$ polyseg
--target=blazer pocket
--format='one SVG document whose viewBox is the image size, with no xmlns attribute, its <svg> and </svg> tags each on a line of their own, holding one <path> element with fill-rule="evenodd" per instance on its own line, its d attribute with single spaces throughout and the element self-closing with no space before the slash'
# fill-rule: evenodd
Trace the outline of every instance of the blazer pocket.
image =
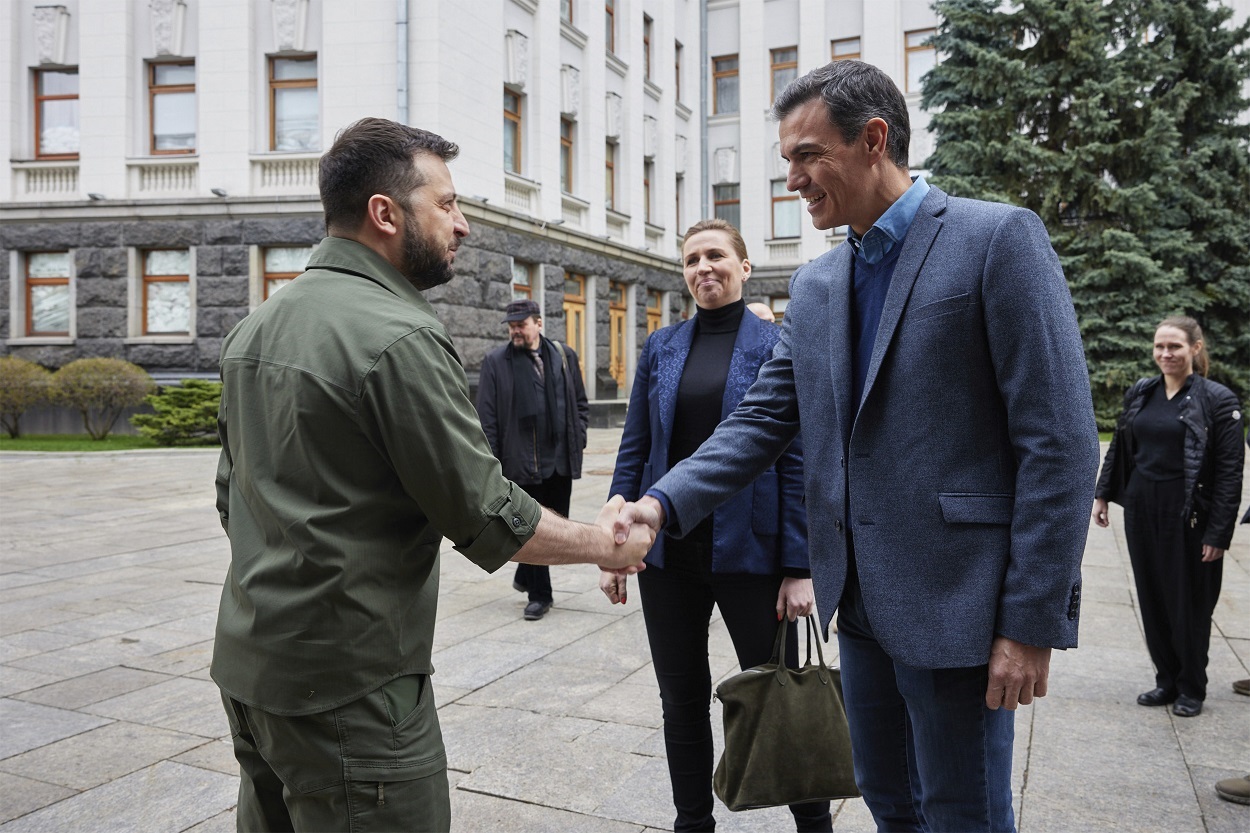
<svg viewBox="0 0 1250 833">
<path fill-rule="evenodd" d="M 766 471 L 757 478 L 753 487 L 752 529 L 757 535 L 778 535 L 779 515 L 778 477 L 775 471 Z"/>
<path fill-rule="evenodd" d="M 941 299 L 921 305 L 910 310 L 908 314 L 908 319 L 913 322 L 919 321 L 960 311 L 974 304 L 973 296 L 967 292 L 962 294 Z"/>
<path fill-rule="evenodd" d="M 949 524 L 976 524 L 1009 525 L 1012 520 L 1014 505 L 1014 495 L 1006 494 L 963 493 L 946 493 L 937 495 L 944 521 Z"/>
</svg>

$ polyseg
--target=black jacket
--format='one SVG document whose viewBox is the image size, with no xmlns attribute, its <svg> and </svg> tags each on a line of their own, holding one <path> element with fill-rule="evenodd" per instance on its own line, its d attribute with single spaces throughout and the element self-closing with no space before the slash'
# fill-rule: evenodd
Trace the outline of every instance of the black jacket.
<svg viewBox="0 0 1250 833">
<path fill-rule="evenodd" d="M 480 422 L 494 455 L 500 460 L 504 476 L 518 484 L 529 485 L 543 482 L 539 466 L 538 440 L 533 431 L 524 431 L 513 413 L 513 376 L 507 359 L 508 351 L 513 349 L 510 343 L 487 354 L 480 369 L 477 408 Z M 564 410 L 562 428 L 567 439 L 568 469 L 572 478 L 580 478 L 589 420 L 589 407 L 577 355 L 567 346 L 542 337 L 543 350 L 553 349 L 561 371 L 564 393 Z"/>
<path fill-rule="evenodd" d="M 1196 374 L 1189 391 L 1180 407 L 1180 417 L 1187 426 L 1183 463 L 1186 499 L 1182 518 L 1187 522 L 1204 529 L 1203 544 L 1225 549 L 1229 547 L 1240 501 L 1245 448 L 1242 444 L 1242 417 L 1238 401 L 1230 389 Z M 1148 394 L 1162 382 L 1162 376 L 1141 379 L 1125 393 L 1124 408 L 1105 458 L 1096 490 L 1096 497 L 1122 504 L 1123 491 L 1133 468 L 1136 442 L 1132 432 L 1133 420 L 1142 408 Z"/>
</svg>

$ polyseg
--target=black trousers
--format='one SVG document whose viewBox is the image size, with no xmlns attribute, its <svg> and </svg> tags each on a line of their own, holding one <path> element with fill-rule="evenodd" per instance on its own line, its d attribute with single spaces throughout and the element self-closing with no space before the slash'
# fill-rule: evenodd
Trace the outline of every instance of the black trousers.
<svg viewBox="0 0 1250 833">
<path fill-rule="evenodd" d="M 520 484 L 522 489 L 535 499 L 539 504 L 567 517 L 570 509 L 572 477 L 557 473 L 537 484 Z M 545 565 L 518 564 L 514 580 L 520 586 L 526 588 L 529 601 L 550 604 L 553 599 L 549 567 Z"/>
<path fill-rule="evenodd" d="M 1206 695 L 1208 651 L 1212 616 L 1221 588 L 1223 559 L 1207 563 L 1201 562 L 1205 517 L 1193 526 L 1181 517 L 1185 497 L 1183 478 L 1155 482 L 1134 473 L 1126 484 L 1124 506 L 1125 533 L 1135 580 L 1147 647 L 1156 670 L 1156 686 L 1202 701 Z"/>
<path fill-rule="evenodd" d="M 665 743 L 676 814 L 673 831 L 715 831 L 711 782 L 713 773 L 713 741 L 710 719 L 711 681 L 708 653 L 709 626 L 713 603 L 719 608 L 731 636 L 740 667 L 744 669 L 769 661 L 778 626 L 775 604 L 782 579 L 781 575 L 712 574 L 710 543 L 665 540 L 666 568 L 649 567 L 637 576 L 652 658 L 662 701 Z M 791 805 L 797 831 L 827 831 L 833 828 L 828 801 Z M 789 629 L 786 663 L 797 668 L 797 629 Z"/>
</svg>

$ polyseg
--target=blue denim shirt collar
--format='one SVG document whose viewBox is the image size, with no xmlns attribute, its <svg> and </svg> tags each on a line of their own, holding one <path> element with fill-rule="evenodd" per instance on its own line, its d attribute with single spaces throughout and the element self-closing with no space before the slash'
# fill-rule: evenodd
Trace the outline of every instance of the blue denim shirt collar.
<svg viewBox="0 0 1250 833">
<path fill-rule="evenodd" d="M 853 229 L 849 229 L 848 239 L 854 250 L 870 264 L 877 264 L 904 238 L 914 219 L 920 205 L 930 188 L 923 178 L 918 175 L 906 192 L 896 200 L 862 237 L 858 236 Z"/>
</svg>

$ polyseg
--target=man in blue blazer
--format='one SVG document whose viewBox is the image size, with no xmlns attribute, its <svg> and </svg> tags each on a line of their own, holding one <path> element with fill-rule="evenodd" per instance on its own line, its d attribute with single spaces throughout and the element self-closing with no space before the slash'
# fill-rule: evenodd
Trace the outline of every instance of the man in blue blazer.
<svg viewBox="0 0 1250 833">
<path fill-rule="evenodd" d="M 1013 830 L 1010 778 L 1014 708 L 1046 694 L 1050 651 L 1076 646 L 1081 564 L 1097 462 L 1097 437 L 1082 345 L 1066 281 L 1039 217 L 1023 208 L 950 197 L 908 174 L 909 123 L 906 102 L 888 75 L 865 63 L 843 60 L 813 71 L 789 86 L 774 104 L 783 155 L 789 162 L 788 189 L 801 193 L 816 228 L 851 227 L 850 239 L 795 272 L 781 340 L 739 408 L 693 456 L 670 471 L 622 519 L 642 519 L 679 536 L 772 463 L 802 425 L 811 563 L 818 607 L 826 630 L 835 607 L 845 696 L 859 786 L 880 830 Z"/>
</svg>

